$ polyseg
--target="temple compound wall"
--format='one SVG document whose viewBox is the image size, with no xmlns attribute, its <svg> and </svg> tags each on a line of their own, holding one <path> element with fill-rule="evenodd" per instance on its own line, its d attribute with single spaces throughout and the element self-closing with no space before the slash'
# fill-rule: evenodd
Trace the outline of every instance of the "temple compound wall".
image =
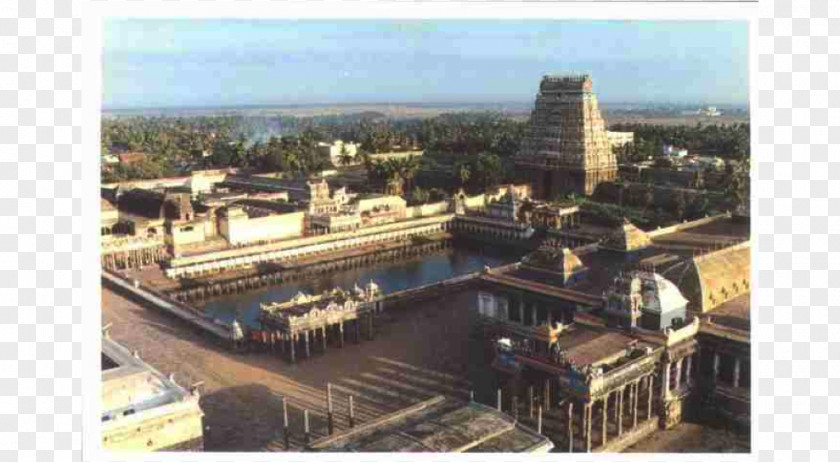
<svg viewBox="0 0 840 462">
<path fill-rule="evenodd" d="M 304 232 L 304 212 L 297 212 L 259 216 L 250 216 L 240 208 L 230 207 L 219 217 L 219 234 L 225 238 L 231 245 L 239 245 L 285 239 L 302 236 Z"/>
<path fill-rule="evenodd" d="M 603 119 L 598 108 L 597 98 L 592 90 L 592 78 L 587 75 L 567 75 L 563 76 L 546 76 L 542 79 L 527 133 L 516 161 L 517 168 L 533 186 L 533 193 L 535 198 L 552 200 L 570 193 L 590 196 L 600 183 L 615 180 L 617 173 L 617 162 L 612 150 Z"/>
</svg>

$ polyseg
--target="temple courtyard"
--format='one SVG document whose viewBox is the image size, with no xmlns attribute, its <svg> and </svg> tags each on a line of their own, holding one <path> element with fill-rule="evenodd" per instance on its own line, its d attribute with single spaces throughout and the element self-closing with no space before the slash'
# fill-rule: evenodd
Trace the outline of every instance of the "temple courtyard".
<svg viewBox="0 0 840 462">
<path fill-rule="evenodd" d="M 205 413 L 204 448 L 208 451 L 245 451 L 284 450 L 282 400 L 286 398 L 291 431 L 290 445 L 293 450 L 303 448 L 303 409 L 309 409 L 312 439 L 327 435 L 327 381 L 332 384 L 336 431 L 348 428 L 348 396 L 353 395 L 356 423 L 368 421 L 438 395 L 467 401 L 472 390 L 477 401 L 495 406 L 496 378 L 490 365 L 493 355 L 475 329 L 476 293 L 468 292 L 424 303 L 411 309 L 395 309 L 377 317 L 376 338 L 357 343 L 349 342 L 341 349 L 331 344 L 327 355 L 316 350 L 311 358 L 292 364 L 270 352 L 236 353 L 181 320 L 139 304 L 103 287 L 103 325 L 111 323 L 110 336 L 133 351 L 138 351 L 143 359 L 184 386 L 202 381 L 200 406 Z M 660 432 L 630 448 L 634 452 L 741 452 L 748 449 L 749 436 L 688 422 L 671 430 Z M 544 417 L 543 430 L 546 435 L 563 431 L 560 422 L 550 413 Z M 524 425 L 537 426 L 526 414 L 519 418 Z"/>
</svg>

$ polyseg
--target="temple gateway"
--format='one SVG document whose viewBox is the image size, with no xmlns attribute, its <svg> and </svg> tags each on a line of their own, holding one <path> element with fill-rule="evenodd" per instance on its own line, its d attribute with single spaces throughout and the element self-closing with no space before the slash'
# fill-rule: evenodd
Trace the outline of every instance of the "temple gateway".
<svg viewBox="0 0 840 462">
<path fill-rule="evenodd" d="M 588 75 L 568 75 L 564 76 L 546 76 L 542 79 L 527 133 L 516 161 L 517 168 L 522 172 L 524 179 L 533 185 L 534 198 L 553 200 L 571 193 L 582 195 L 591 195 L 599 183 L 616 180 L 617 172 L 617 160 L 611 149 L 604 121 L 598 108 L 597 98 L 592 90 L 592 78 Z"/>
</svg>

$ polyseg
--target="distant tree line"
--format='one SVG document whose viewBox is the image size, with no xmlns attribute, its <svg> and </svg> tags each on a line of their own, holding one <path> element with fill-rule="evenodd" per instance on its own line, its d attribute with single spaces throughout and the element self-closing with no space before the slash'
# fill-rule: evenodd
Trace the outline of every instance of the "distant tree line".
<svg viewBox="0 0 840 462">
<path fill-rule="evenodd" d="M 339 157 L 342 164 L 361 163 L 365 168 L 371 185 L 379 189 L 398 180 L 406 194 L 414 195 L 414 188 L 421 187 L 416 199 L 424 199 L 423 189 L 441 188 L 443 184 L 424 184 L 420 179 L 431 176 L 451 178 L 465 189 L 476 191 L 512 180 L 514 175 L 513 158 L 517 153 L 527 130 L 527 121 L 492 112 L 469 112 L 446 114 L 428 118 L 386 119 L 382 113 L 369 112 L 357 114 L 317 116 L 313 117 L 229 115 L 191 117 L 126 117 L 102 119 L 102 153 L 144 152 L 144 160 L 128 164 L 103 165 L 102 178 L 105 182 L 183 175 L 194 169 L 235 167 L 257 172 L 283 172 L 305 175 L 331 167 L 331 160 L 318 146 L 318 142 L 329 142 L 339 139 L 360 144 L 359 159 L 353 159 L 346 153 Z M 624 160 L 636 160 L 659 154 L 663 144 L 671 144 L 685 148 L 694 153 L 711 154 L 737 161 L 729 170 L 734 176 L 726 192 L 733 203 L 744 204 L 749 193 L 749 123 L 725 125 L 672 126 L 637 124 L 615 124 L 611 130 L 635 132 L 635 142 L 616 153 Z M 372 161 L 368 155 L 387 152 L 403 152 L 423 149 L 423 159 L 393 161 Z"/>
<path fill-rule="evenodd" d="M 724 124 L 705 124 L 699 123 L 693 126 L 685 125 L 657 125 L 632 123 L 634 124 L 614 124 L 609 129 L 613 131 L 634 131 L 634 143 L 625 147 L 617 148 L 617 154 L 622 160 L 633 161 L 644 159 L 661 154 L 663 145 L 671 145 L 686 149 L 693 154 L 716 156 L 726 159 L 739 159 L 745 152 L 749 156 L 750 123 Z"/>
<path fill-rule="evenodd" d="M 359 144 L 362 155 L 379 153 L 424 150 L 431 163 L 449 170 L 456 161 L 470 166 L 474 183 L 487 183 L 497 175 L 488 171 L 501 158 L 515 156 L 526 125 L 495 113 L 444 114 L 433 118 L 387 120 L 377 113 L 366 113 L 359 115 L 336 115 L 302 118 L 287 116 L 126 117 L 102 120 L 102 153 L 143 152 L 144 160 L 128 164 L 103 166 L 103 182 L 153 178 L 185 174 L 194 169 L 235 167 L 258 171 L 280 171 L 307 174 L 330 166 L 330 160 L 317 149 L 318 142 L 338 139 Z M 340 161 L 348 166 L 353 160 L 345 154 Z M 380 174 L 380 169 L 371 173 L 377 178 Z"/>
</svg>

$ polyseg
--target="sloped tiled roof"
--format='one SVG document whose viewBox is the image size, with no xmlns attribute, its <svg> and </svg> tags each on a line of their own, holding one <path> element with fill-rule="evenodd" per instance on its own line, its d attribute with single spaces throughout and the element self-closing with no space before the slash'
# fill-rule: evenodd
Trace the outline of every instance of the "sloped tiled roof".
<svg viewBox="0 0 840 462">
<path fill-rule="evenodd" d="M 627 251 L 632 251 L 647 247 L 651 245 L 651 241 L 647 234 L 628 221 L 626 219 L 625 222 L 612 232 L 605 240 L 601 246 L 612 250 Z"/>
</svg>

